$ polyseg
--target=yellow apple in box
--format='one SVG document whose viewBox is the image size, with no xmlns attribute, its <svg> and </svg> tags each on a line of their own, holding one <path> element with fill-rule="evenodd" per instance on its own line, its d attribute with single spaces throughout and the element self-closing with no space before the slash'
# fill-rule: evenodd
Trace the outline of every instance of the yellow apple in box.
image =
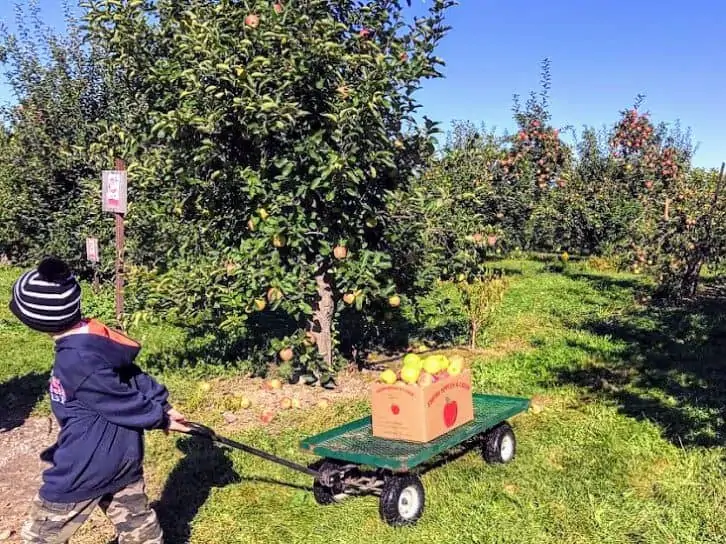
<svg viewBox="0 0 726 544">
<path fill-rule="evenodd" d="M 450 364 L 450 360 L 445 356 L 440 354 L 439 359 L 440 370 L 443 371 L 447 370 Z"/>
<path fill-rule="evenodd" d="M 436 375 L 440 370 L 440 362 L 437 356 L 428 356 L 423 362 L 423 370 L 428 373 L 432 375 Z"/>
<path fill-rule="evenodd" d="M 450 375 L 454 376 L 459 375 L 463 371 L 464 365 L 464 361 L 463 357 L 457 355 L 452 357 L 449 365 L 447 370 Z"/>
<path fill-rule="evenodd" d="M 410 384 L 415 384 L 418 379 L 421 371 L 413 366 L 405 366 L 401 371 L 401 378 L 405 383 Z"/>
<path fill-rule="evenodd" d="M 395 372 L 389 369 L 381 373 L 380 377 L 379 377 L 382 382 L 390 385 L 395 383 L 397 381 L 397 377 Z"/>
<path fill-rule="evenodd" d="M 412 367 L 421 370 L 423 366 L 423 362 L 421 358 L 417 354 L 413 353 L 408 353 L 403 359 L 403 363 L 404 367 Z"/>
</svg>

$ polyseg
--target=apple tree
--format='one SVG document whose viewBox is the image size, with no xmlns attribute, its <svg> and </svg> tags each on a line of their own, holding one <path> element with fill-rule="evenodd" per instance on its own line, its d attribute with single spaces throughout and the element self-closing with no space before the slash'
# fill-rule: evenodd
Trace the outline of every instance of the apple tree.
<svg viewBox="0 0 726 544">
<path fill-rule="evenodd" d="M 85 236 L 99 236 L 101 249 L 112 248 L 105 233 L 113 233 L 112 221 L 105 229 L 97 198 L 98 172 L 104 166 L 93 160 L 87 149 L 97 134 L 96 122 L 109 112 L 108 93 L 98 68 L 97 50 L 83 46 L 84 36 L 79 24 L 68 13 L 66 19 L 67 32 L 63 35 L 42 22 L 37 4 L 16 5 L 16 25 L 12 32 L 4 28 L 0 32 L 0 60 L 4 78 L 14 101 L 0 110 L 3 125 L 0 129 L 0 253 L 16 263 L 36 262 L 43 255 L 53 253 L 67 259 L 77 271 L 88 272 L 84 258 Z"/>
<path fill-rule="evenodd" d="M 533 243 L 537 243 L 536 237 L 537 222 L 541 219 L 543 210 L 548 215 L 546 203 L 549 193 L 565 188 L 571 160 L 571 151 L 561 140 L 559 130 L 552 126 L 549 108 L 550 73 L 549 62 L 546 58 L 542 64 L 540 93 L 532 92 L 523 106 L 518 96 L 514 97 L 513 117 L 518 128 L 516 134 L 509 137 L 495 166 L 493 185 L 502 227 L 507 231 L 512 245 L 534 248 Z"/>
<path fill-rule="evenodd" d="M 412 294 L 422 294 L 428 291 L 437 280 L 472 278 L 483 272 L 487 256 L 493 255 L 503 242 L 502 230 L 496 227 L 495 197 L 492 187 L 492 168 L 499 150 L 499 141 L 494 137 L 468 123 L 454 123 L 448 140 L 438 156 L 432 156 L 424 172 L 413 181 L 411 187 L 397 192 L 391 200 L 390 211 L 393 221 L 390 233 L 398 265 L 394 273 L 399 277 L 399 284 L 410 285 Z"/>
<path fill-rule="evenodd" d="M 448 31 L 443 18 L 452 0 L 435 0 L 425 16 L 412 19 L 400 0 L 246 0 L 241 2 L 228 0 L 86 0 L 84 4 L 92 41 L 106 52 L 107 79 L 127 89 L 124 118 L 110 124 L 95 148 L 98 153 L 121 156 L 129 162 L 130 190 L 129 231 L 138 303 L 185 324 L 233 334 L 243 345 L 262 318 L 288 315 L 285 337 L 267 343 L 269 355 L 289 345 L 295 348 L 297 362 L 329 370 L 334 365 L 336 337 L 335 317 L 345 308 L 361 309 L 373 300 L 393 296 L 397 286 L 391 280 L 392 263 L 385 236 L 390 220 L 386 204 L 389 193 L 407 184 L 413 171 L 422 164 L 415 93 L 424 79 L 440 77 L 436 46 Z"/>
</svg>

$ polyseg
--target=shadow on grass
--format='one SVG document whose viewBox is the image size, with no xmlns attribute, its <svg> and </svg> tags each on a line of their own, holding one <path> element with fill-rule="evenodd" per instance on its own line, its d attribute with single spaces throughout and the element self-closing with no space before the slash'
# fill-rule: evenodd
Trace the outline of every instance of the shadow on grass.
<svg viewBox="0 0 726 544">
<path fill-rule="evenodd" d="M 37 403 L 43 397 L 48 385 L 48 376 L 33 372 L 20 377 L 14 377 L 7 381 L 0 384 L 0 431 L 9 431 L 23 424 L 29 416 Z"/>
<path fill-rule="evenodd" d="M 242 361 L 264 360 L 265 363 L 248 368 L 254 375 L 263 376 L 268 369 L 267 364 L 270 359 L 270 339 L 291 337 L 306 326 L 298 322 L 284 312 L 267 310 L 253 314 L 248 321 L 242 334 L 228 333 L 213 325 L 190 328 L 183 332 L 184 340 L 162 348 L 157 351 L 145 353 L 146 366 L 154 370 L 203 368 L 208 365 L 222 367 L 237 367 Z M 356 363 L 362 368 L 368 355 L 375 352 L 393 357 L 400 356 L 415 341 L 424 338 L 430 347 L 442 348 L 459 345 L 468 333 L 468 323 L 453 318 L 441 319 L 442 323 L 435 326 L 428 326 L 412 323 L 398 312 L 389 307 L 375 312 L 367 313 L 348 308 L 342 312 L 336 325 L 339 331 L 339 351 L 347 361 Z M 440 315 L 450 315 L 447 311 Z"/>
<path fill-rule="evenodd" d="M 232 462 L 228 459 L 225 450 L 208 441 L 187 437 L 177 440 L 177 446 L 185 455 L 178 463 L 169 476 L 160 498 L 155 506 L 165 535 L 165 542 L 182 543 L 189 542 L 192 522 L 201 508 L 207 500 L 213 488 L 241 482 L 242 478 L 235 472 Z"/>
<path fill-rule="evenodd" d="M 614 404 L 621 412 L 637 419 L 648 420 L 660 426 L 665 437 L 678 446 L 714 447 L 726 444 L 726 312 L 726 295 L 713 286 L 707 286 L 700 297 L 681 306 L 651 305 L 604 322 L 593 320 L 585 323 L 582 328 L 612 341 L 609 349 L 571 340 L 572 346 L 592 353 L 598 362 L 585 368 L 561 370 L 557 376 L 560 383 L 575 384 L 587 390 L 589 395 Z M 637 283 L 598 277 L 599 289 L 626 288 L 640 289 Z"/>
<path fill-rule="evenodd" d="M 563 272 L 566 276 L 574 280 L 587 282 L 600 292 L 610 292 L 617 289 L 630 291 L 638 298 L 650 297 L 652 289 L 646 282 L 644 278 L 630 278 L 616 277 L 605 275 L 598 273 L 587 273 L 568 269 Z"/>
</svg>

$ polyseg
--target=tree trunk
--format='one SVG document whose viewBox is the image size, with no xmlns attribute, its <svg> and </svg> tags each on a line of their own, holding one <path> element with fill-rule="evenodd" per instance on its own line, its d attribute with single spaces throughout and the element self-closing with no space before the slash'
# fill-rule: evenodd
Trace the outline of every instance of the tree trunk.
<svg viewBox="0 0 726 544">
<path fill-rule="evenodd" d="M 332 325 L 335 307 L 331 285 L 329 280 L 323 272 L 315 276 L 317 287 L 318 297 L 318 301 L 313 313 L 313 333 L 319 353 L 330 370 L 333 364 Z"/>
<path fill-rule="evenodd" d="M 478 325 L 475 321 L 471 321 L 471 330 L 470 349 L 472 350 L 476 350 L 477 344 Z"/>
<path fill-rule="evenodd" d="M 703 259 L 700 257 L 689 262 L 681 280 L 681 295 L 688 298 L 695 296 L 700 278 L 700 273 L 703 263 Z"/>
</svg>

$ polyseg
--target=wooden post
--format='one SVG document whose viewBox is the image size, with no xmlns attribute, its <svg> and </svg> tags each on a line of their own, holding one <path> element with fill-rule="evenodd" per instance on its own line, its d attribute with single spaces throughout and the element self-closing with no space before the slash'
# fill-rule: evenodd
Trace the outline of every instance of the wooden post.
<svg viewBox="0 0 726 544">
<path fill-rule="evenodd" d="M 100 288 L 99 281 L 99 275 L 98 266 L 99 260 L 98 239 L 94 237 L 86 237 L 86 256 L 88 261 L 90 262 L 93 269 L 93 290 L 94 294 L 98 293 Z"/>
<path fill-rule="evenodd" d="M 93 282 L 93 292 L 97 295 L 100 290 L 100 284 L 99 277 L 98 266 L 94 264 L 93 269 L 94 267 Z"/>
<path fill-rule="evenodd" d="M 122 318 L 124 310 L 124 295 L 123 291 L 124 281 L 124 258 L 125 240 L 124 217 L 124 213 L 114 212 L 115 222 L 116 262 L 115 268 L 116 282 L 115 296 L 116 316 L 117 325 L 122 328 Z M 125 171 L 126 167 L 125 162 L 121 159 L 115 159 L 115 169 L 119 171 Z"/>
</svg>

